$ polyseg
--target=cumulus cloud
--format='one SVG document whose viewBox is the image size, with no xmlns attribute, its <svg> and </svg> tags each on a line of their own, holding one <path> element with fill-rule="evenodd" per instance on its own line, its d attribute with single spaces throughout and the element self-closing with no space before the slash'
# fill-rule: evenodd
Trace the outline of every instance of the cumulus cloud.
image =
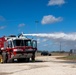
<svg viewBox="0 0 76 75">
<path fill-rule="evenodd" d="M 20 23 L 18 27 L 24 27 L 25 25 L 23 22 L 21 25 Z"/>
<path fill-rule="evenodd" d="M 65 0 L 51 0 L 48 2 L 48 6 L 60 5 L 61 5 L 65 4 Z"/>
<path fill-rule="evenodd" d="M 48 16 L 44 16 L 41 22 L 43 24 L 52 24 L 53 23 L 62 21 L 64 19 L 62 17 L 58 17 L 56 18 L 55 16 L 51 15 L 46 15 Z"/>
<path fill-rule="evenodd" d="M 4 29 L 6 26 L 0 26 L 0 30 Z"/>
</svg>

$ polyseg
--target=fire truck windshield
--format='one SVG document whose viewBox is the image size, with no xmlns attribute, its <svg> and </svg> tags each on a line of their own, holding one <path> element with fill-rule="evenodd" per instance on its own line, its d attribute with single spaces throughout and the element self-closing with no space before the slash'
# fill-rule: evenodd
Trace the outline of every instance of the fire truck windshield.
<svg viewBox="0 0 76 75">
<path fill-rule="evenodd" d="M 13 40 L 14 47 L 15 46 L 32 46 L 31 40 Z"/>
</svg>

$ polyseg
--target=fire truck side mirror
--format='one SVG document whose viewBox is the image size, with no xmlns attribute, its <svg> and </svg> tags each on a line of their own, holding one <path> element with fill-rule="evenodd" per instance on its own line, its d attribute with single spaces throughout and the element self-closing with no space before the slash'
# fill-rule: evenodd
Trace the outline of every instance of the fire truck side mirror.
<svg viewBox="0 0 76 75">
<path fill-rule="evenodd" d="M 35 40 L 33 40 L 32 43 L 33 48 L 37 48 L 37 41 Z"/>
</svg>

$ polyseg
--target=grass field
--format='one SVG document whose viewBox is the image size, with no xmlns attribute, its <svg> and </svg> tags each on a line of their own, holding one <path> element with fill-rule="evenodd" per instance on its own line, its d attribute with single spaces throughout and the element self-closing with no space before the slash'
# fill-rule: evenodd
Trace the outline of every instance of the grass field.
<svg viewBox="0 0 76 75">
<path fill-rule="evenodd" d="M 61 59 L 68 60 L 76 61 L 76 55 L 71 55 L 69 56 L 70 55 L 62 57 L 57 57 L 57 59 Z"/>
</svg>

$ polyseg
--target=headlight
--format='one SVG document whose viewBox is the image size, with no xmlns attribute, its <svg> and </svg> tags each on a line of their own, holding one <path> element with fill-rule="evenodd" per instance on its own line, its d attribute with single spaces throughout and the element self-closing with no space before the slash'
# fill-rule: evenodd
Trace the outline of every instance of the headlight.
<svg viewBox="0 0 76 75">
<path fill-rule="evenodd" d="M 1 50 L 4 50 L 4 48 L 1 48 Z"/>
</svg>

